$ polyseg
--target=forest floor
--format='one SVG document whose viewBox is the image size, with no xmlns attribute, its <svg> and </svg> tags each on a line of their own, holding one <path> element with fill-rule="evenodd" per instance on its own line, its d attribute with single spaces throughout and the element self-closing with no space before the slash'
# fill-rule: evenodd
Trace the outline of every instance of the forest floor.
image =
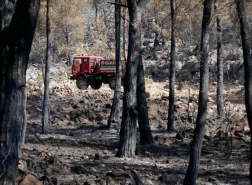
<svg viewBox="0 0 252 185">
<path fill-rule="evenodd" d="M 81 184 L 98 185 L 124 185 L 135 184 L 134 179 L 138 174 L 144 185 L 182 184 L 186 171 L 189 159 L 189 146 L 193 136 L 194 122 L 189 119 L 187 110 L 188 102 L 188 85 L 176 91 L 176 108 L 175 131 L 169 133 L 166 129 L 168 109 L 168 90 L 162 82 L 154 82 L 146 80 L 146 87 L 148 94 L 148 106 L 150 125 L 155 142 L 152 146 L 142 146 L 137 142 L 136 158 L 115 158 L 118 144 L 120 128 L 120 121 L 114 121 L 110 130 L 102 129 L 106 125 L 112 103 L 113 93 L 106 84 L 100 90 L 94 90 L 89 87 L 87 90 L 79 90 L 71 83 L 64 85 L 60 84 L 50 88 L 50 116 L 48 128 L 48 134 L 41 134 L 42 104 L 42 90 L 35 85 L 28 87 L 28 97 L 27 104 L 28 118 L 26 142 L 22 147 L 22 154 L 19 165 L 20 169 L 19 183 L 25 178 L 29 181 L 29 174 L 33 175 L 40 180 L 36 184 L 46 184 L 77 185 Z M 223 184 L 242 185 L 249 184 L 250 140 L 244 107 L 243 96 L 239 94 L 240 88 L 236 86 L 234 92 L 225 91 L 226 119 L 222 120 L 216 118 L 216 105 L 214 91 L 215 87 L 210 87 L 210 96 L 208 104 L 206 131 L 204 138 L 197 184 L 202 185 Z M 191 90 L 189 102 L 191 117 L 195 118 L 197 114 L 197 90 Z"/>
</svg>

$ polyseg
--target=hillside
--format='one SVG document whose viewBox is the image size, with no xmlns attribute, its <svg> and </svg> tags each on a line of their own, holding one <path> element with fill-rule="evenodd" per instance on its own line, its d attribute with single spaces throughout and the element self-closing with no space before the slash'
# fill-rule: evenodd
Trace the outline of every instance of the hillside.
<svg viewBox="0 0 252 185">
<path fill-rule="evenodd" d="M 187 117 L 188 94 L 188 86 L 184 85 L 182 89 L 176 91 L 176 111 L 175 132 L 166 132 L 168 101 L 168 90 L 165 82 L 154 82 L 150 79 L 146 79 L 146 88 L 149 95 L 147 99 L 151 130 L 155 139 L 155 144 L 151 146 L 141 146 L 137 144 L 136 158 L 114 158 L 117 149 L 120 127 L 120 120 L 113 123 L 112 129 L 108 130 L 104 129 L 109 115 L 113 97 L 113 93 L 106 84 L 99 90 L 86 89 L 82 91 L 77 89 L 72 81 L 66 79 L 67 67 L 60 64 L 53 67 L 50 91 L 50 109 L 49 134 L 41 134 L 41 114 L 43 85 L 41 85 L 40 76 L 34 77 L 41 72 L 39 67 L 31 66 L 28 71 L 28 99 L 27 103 L 28 123 L 26 143 L 23 147 L 20 163 L 20 180 L 28 174 L 33 174 L 45 184 L 88 184 L 92 185 L 99 184 L 134 184 L 135 170 L 139 176 L 142 182 L 147 185 L 170 184 L 181 184 L 184 177 L 189 157 L 189 144 L 193 135 L 194 122 Z M 212 184 L 249 184 L 248 175 L 249 171 L 250 147 L 249 131 L 247 126 L 240 131 L 234 126 L 239 125 L 248 125 L 244 115 L 243 95 L 238 93 L 241 89 L 233 86 L 233 92 L 228 91 L 229 86 L 225 86 L 226 109 L 227 117 L 223 121 L 216 119 L 216 109 L 214 92 L 215 87 L 211 86 L 208 107 L 207 125 L 204 140 L 199 177 L 197 183 L 201 185 Z M 192 117 L 197 115 L 197 91 L 196 86 L 192 86 L 189 102 Z"/>
</svg>

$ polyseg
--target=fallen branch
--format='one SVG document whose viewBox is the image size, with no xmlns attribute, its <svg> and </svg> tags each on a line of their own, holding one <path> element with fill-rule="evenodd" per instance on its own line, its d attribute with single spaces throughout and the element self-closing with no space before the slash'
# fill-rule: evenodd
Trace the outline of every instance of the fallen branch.
<svg viewBox="0 0 252 185">
<path fill-rule="evenodd" d="M 110 2 L 108 2 L 108 3 L 120 6 L 124 7 L 128 7 L 128 5 L 120 3 Z"/>
<path fill-rule="evenodd" d="M 13 144 L 9 149 L 7 155 L 5 156 L 4 152 L 5 151 L 0 151 L 2 155 L 6 157 L 4 159 L 1 164 L 2 164 L 3 168 L 3 171 L 1 175 L 0 173 L 0 179 L 1 179 L 3 175 L 5 170 L 5 166 L 4 163 L 7 159 L 10 154 L 11 150 L 11 148 L 15 145 Z"/>
</svg>

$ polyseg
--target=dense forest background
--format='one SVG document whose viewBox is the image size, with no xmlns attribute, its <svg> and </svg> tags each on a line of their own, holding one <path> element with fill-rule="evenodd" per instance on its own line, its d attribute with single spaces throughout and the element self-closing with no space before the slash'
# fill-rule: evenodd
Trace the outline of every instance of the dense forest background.
<svg viewBox="0 0 252 185">
<path fill-rule="evenodd" d="M 68 56 L 77 53 L 90 53 L 100 55 L 109 58 L 113 58 L 115 42 L 114 33 L 114 5 L 108 2 L 100 0 L 94 1 L 79 1 L 67 0 L 62 3 L 52 2 L 52 11 L 51 15 L 52 29 L 52 36 L 55 40 L 53 45 L 55 57 L 55 62 L 61 62 L 63 57 L 66 61 Z M 143 35 L 143 48 L 146 52 L 150 50 L 152 55 L 145 55 L 151 59 L 160 59 L 155 56 L 155 51 L 169 53 L 170 21 L 169 1 L 150 1 L 145 11 L 142 19 Z M 176 2 L 176 38 L 179 48 L 176 54 L 176 60 L 186 61 L 185 54 L 194 56 L 199 48 L 201 29 L 200 31 L 203 4 L 200 1 L 182 1 Z M 213 12 L 211 27 L 211 41 L 210 45 L 211 49 L 216 48 L 216 39 L 217 37 L 215 16 L 218 14 L 221 18 L 223 28 L 223 41 L 226 47 L 229 52 L 225 54 L 225 60 L 237 59 L 241 54 L 241 46 L 238 17 L 235 13 L 235 4 L 231 1 L 226 0 L 218 3 L 218 12 Z M 45 54 L 45 45 L 46 38 L 45 29 L 45 20 L 46 2 L 42 1 L 37 28 L 32 50 L 31 61 L 39 63 L 45 57 L 38 54 Z M 251 16 L 249 10 L 252 5 L 248 2 L 246 8 L 249 27 L 251 31 Z M 123 33 L 128 31 L 127 26 L 122 30 L 121 37 L 123 40 Z M 127 25 L 127 17 L 124 13 L 124 23 Z M 124 12 L 127 10 L 124 7 Z"/>
<path fill-rule="evenodd" d="M 115 58 L 114 15 L 114 5 L 106 1 L 77 1 L 67 0 L 60 3 L 52 2 L 51 20 L 52 24 L 53 52 L 53 63 L 63 62 L 69 64 L 72 56 L 78 53 L 92 54 L 102 56 L 108 59 Z M 144 13 L 142 20 L 142 25 L 143 29 L 142 34 L 143 44 L 142 46 L 144 58 L 148 60 L 145 74 L 155 80 L 168 80 L 169 76 L 170 30 L 171 29 L 169 1 L 150 1 Z M 223 44 L 224 77 L 227 81 L 232 80 L 243 80 L 242 53 L 238 16 L 234 12 L 237 10 L 233 1 L 228 0 L 219 2 L 218 7 L 218 12 L 213 12 L 210 31 L 210 81 L 217 81 L 217 76 L 215 75 L 217 71 L 216 63 L 217 47 L 216 15 L 220 16 L 222 24 Z M 177 75 L 179 80 L 184 80 L 188 78 L 189 73 L 199 72 L 198 68 L 201 29 L 200 31 L 203 4 L 200 1 L 180 1 L 175 3 L 176 15 L 175 35 L 176 41 L 176 51 L 175 55 Z M 42 1 L 42 5 L 40 10 L 38 23 L 30 57 L 30 63 L 42 64 L 45 59 L 46 39 L 45 15 L 46 9 L 45 2 Z M 123 8 L 122 15 L 124 18 L 122 19 L 121 46 L 122 50 L 121 57 L 126 60 L 127 51 L 128 23 L 126 12 L 126 8 Z M 251 22 L 252 16 L 248 10 L 252 7 L 251 3 L 247 3 L 246 7 L 249 30 L 252 29 Z"/>
</svg>

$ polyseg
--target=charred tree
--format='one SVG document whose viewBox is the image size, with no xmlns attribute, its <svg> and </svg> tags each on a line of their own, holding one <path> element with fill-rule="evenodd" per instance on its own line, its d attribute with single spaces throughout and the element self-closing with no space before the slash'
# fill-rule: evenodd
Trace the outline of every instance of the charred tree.
<svg viewBox="0 0 252 185">
<path fill-rule="evenodd" d="M 140 136 L 140 142 L 142 145 L 146 145 L 153 144 L 154 142 L 153 138 L 149 124 L 149 119 L 147 105 L 146 97 L 145 82 L 144 73 L 144 69 L 142 61 L 142 53 L 140 53 L 139 61 L 138 66 L 137 85 L 137 95 L 138 113 L 138 121 Z"/>
<path fill-rule="evenodd" d="M 216 15 L 217 27 L 217 64 L 217 77 L 218 75 L 217 82 L 217 116 L 220 118 L 224 118 L 225 115 L 224 110 L 223 92 L 223 60 L 222 43 L 222 27 L 220 18 L 218 14 L 218 8 L 215 0 L 215 4 L 214 7 Z"/>
<path fill-rule="evenodd" d="M 30 50 L 35 31 L 39 8 L 40 6 L 40 0 L 19 0 L 15 1 L 9 0 L 0 1 L 0 53 L 1 51 L 0 60 L 0 184 L 10 185 L 15 184 L 17 172 L 18 160 L 19 157 L 18 152 L 18 148 L 20 141 L 21 131 L 24 120 L 25 96 L 26 80 L 26 73 Z"/>
<path fill-rule="evenodd" d="M 208 92 L 209 72 L 209 66 L 208 62 L 209 56 L 209 30 L 211 19 L 211 12 L 212 8 L 213 0 L 205 0 L 204 3 L 203 17 L 202 22 L 201 45 L 200 49 L 201 53 L 200 64 L 200 84 L 198 106 L 198 112 L 195 130 L 194 129 L 194 134 L 193 139 L 190 145 L 190 156 L 189 163 L 186 174 L 183 184 L 186 185 L 195 185 L 198 174 L 202 146 L 205 129 L 207 109 Z"/>
<path fill-rule="evenodd" d="M 170 71 L 169 90 L 169 104 L 168 117 L 167 130 L 174 130 L 174 104 L 175 80 L 175 38 L 174 34 L 175 26 L 175 17 L 174 4 L 174 0 L 170 0 L 171 16 L 171 43 L 170 62 Z"/>
<path fill-rule="evenodd" d="M 23 110 L 24 110 L 23 115 L 23 125 L 21 129 L 21 137 L 19 149 L 19 155 L 21 155 L 21 147 L 25 142 L 26 133 L 27 125 L 27 113 L 26 109 L 27 101 L 27 88 L 25 88 L 24 93 L 24 102 L 23 107 L 24 105 Z"/>
<path fill-rule="evenodd" d="M 127 24 L 126 19 L 123 19 L 123 24 L 122 22 L 123 26 L 123 31 L 122 29 L 123 33 L 122 46 L 122 47 L 123 52 L 122 50 L 123 58 L 126 62 L 127 58 L 126 47 L 126 26 Z M 127 9 L 125 7 L 123 10 L 123 17 L 127 17 L 126 16 Z"/>
<path fill-rule="evenodd" d="M 138 70 L 139 56 L 141 48 L 141 18 L 143 10 L 148 2 L 148 0 L 141 0 L 137 1 L 133 0 L 127 0 L 129 15 L 129 35 L 128 52 L 128 56 L 126 66 L 126 71 L 124 85 L 123 108 L 120 136 L 118 150 L 116 156 L 119 157 L 135 157 L 136 141 L 136 132 L 137 130 L 136 123 L 138 112 L 136 95 L 137 83 L 137 74 Z"/>
<path fill-rule="evenodd" d="M 240 23 L 240 32 L 242 41 L 243 55 L 244 62 L 245 82 L 245 102 L 247 117 L 250 129 L 252 129 L 252 65 L 250 56 L 250 52 L 249 31 L 244 4 L 243 0 L 235 0 L 236 5 Z M 249 177 L 250 179 L 250 183 L 252 183 L 252 160 L 250 160 L 250 172 Z M 251 150 L 252 148 L 252 141 L 251 143 Z M 252 139 L 252 135 L 250 134 L 251 139 Z"/>
<path fill-rule="evenodd" d="M 108 128 L 111 128 L 111 124 L 112 120 L 117 119 L 119 118 L 120 112 L 120 105 L 121 87 L 121 72 L 120 53 L 120 36 L 121 28 L 120 30 L 121 22 L 121 6 L 119 5 L 115 5 L 115 36 L 116 60 L 116 84 L 114 92 L 114 96 L 111 110 L 107 125 Z M 122 1 L 120 0 L 116 0 L 115 3 L 119 3 Z"/>
<path fill-rule="evenodd" d="M 52 55 L 51 38 L 51 34 L 50 15 L 50 0 L 47 0 L 47 4 L 46 23 L 46 30 L 47 42 L 46 61 L 45 66 L 44 91 L 43 109 L 42 120 L 42 133 L 44 134 L 48 132 L 48 128 L 49 110 L 49 92 L 50 74 L 50 64 L 52 60 Z"/>
</svg>

